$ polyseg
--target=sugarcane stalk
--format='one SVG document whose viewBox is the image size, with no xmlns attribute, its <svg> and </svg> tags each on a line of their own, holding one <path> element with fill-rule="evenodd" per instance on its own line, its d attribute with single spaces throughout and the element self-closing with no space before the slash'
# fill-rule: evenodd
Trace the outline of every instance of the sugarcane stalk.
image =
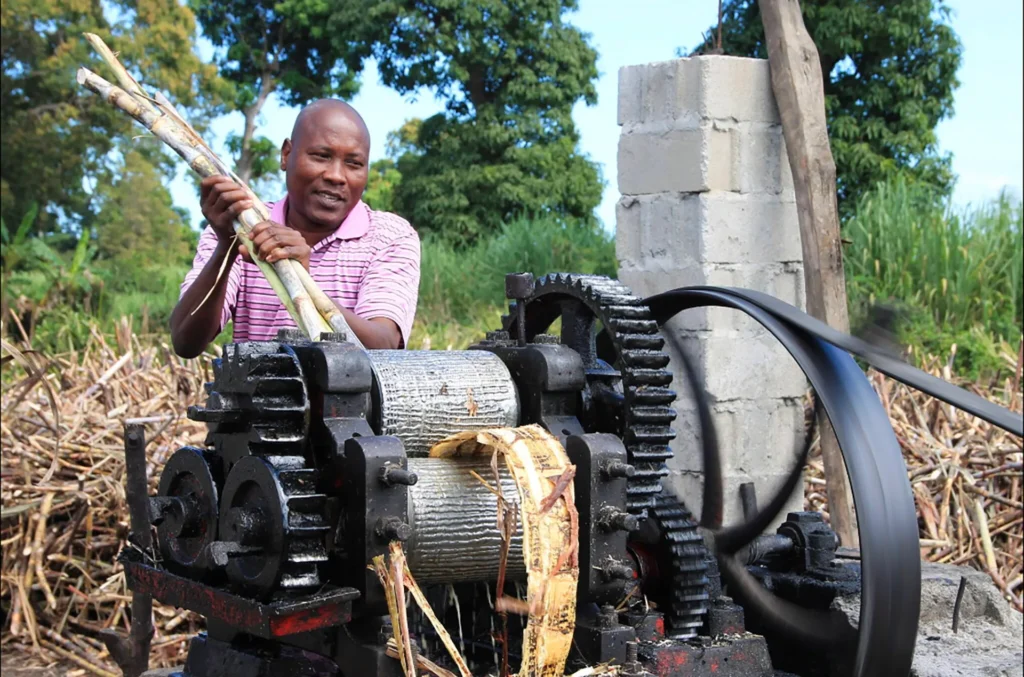
<svg viewBox="0 0 1024 677">
<path fill-rule="evenodd" d="M 189 129 L 184 129 L 171 115 L 167 115 L 150 103 L 144 94 L 133 95 L 124 89 L 112 84 L 83 66 L 77 73 L 77 82 L 96 93 L 131 116 L 158 137 L 188 163 L 189 167 L 202 177 L 226 174 L 223 164 Z M 269 264 L 253 255 L 253 260 L 263 273 L 297 325 L 312 339 L 317 340 L 321 333 L 335 331 L 313 303 L 296 268 L 304 270 L 299 262 L 288 259 Z M 253 227 L 268 218 L 270 211 L 262 201 L 254 199 L 255 207 L 241 213 L 234 225 L 238 237 L 251 253 L 255 251 L 248 236 Z M 106 50 L 115 63 L 117 58 Z M 131 77 L 124 71 L 124 77 Z"/>
<path fill-rule="evenodd" d="M 365 347 L 351 329 L 339 307 L 317 286 L 315 281 L 305 268 L 300 265 L 296 267 L 300 278 L 313 303 L 319 312 L 329 324 L 333 331 L 344 335 L 348 340 L 361 348 Z"/>
</svg>

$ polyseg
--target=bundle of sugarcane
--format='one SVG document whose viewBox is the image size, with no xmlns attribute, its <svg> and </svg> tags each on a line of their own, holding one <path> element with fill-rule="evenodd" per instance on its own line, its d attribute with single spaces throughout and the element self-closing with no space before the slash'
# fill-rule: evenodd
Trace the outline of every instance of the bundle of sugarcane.
<svg viewBox="0 0 1024 677">
<path fill-rule="evenodd" d="M 84 36 L 112 70 L 120 86 L 114 85 L 83 66 L 77 73 L 77 82 L 98 94 L 139 122 L 183 158 L 193 170 L 201 176 L 222 175 L 230 177 L 246 190 L 255 206 L 242 212 L 234 224 L 237 239 L 251 252 L 255 252 L 248 235 L 255 225 L 270 218 L 270 210 L 253 192 L 209 147 L 166 98 L 160 94 L 150 97 L 127 71 L 107 45 L 96 35 L 88 33 Z M 315 341 L 324 333 L 341 333 L 350 341 L 362 346 L 346 322 L 340 309 L 316 284 L 309 272 L 298 261 L 287 259 L 270 264 L 253 256 L 253 260 L 262 272 L 298 327 Z"/>
</svg>

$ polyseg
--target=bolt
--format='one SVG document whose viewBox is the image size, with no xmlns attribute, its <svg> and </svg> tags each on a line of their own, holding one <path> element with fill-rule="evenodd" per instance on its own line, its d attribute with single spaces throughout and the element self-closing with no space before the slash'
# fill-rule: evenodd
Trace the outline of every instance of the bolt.
<svg viewBox="0 0 1024 677">
<path fill-rule="evenodd" d="M 617 580 L 631 580 L 634 576 L 634 572 L 632 568 L 623 564 L 615 562 L 610 562 L 603 566 L 601 570 L 605 578 L 610 581 Z"/>
<path fill-rule="evenodd" d="M 321 332 L 319 336 L 319 342 L 347 342 L 347 337 L 344 332 Z"/>
<path fill-rule="evenodd" d="M 229 509 L 227 516 L 225 536 L 242 545 L 256 545 L 262 540 L 266 533 L 266 522 L 261 511 L 239 507 Z"/>
<path fill-rule="evenodd" d="M 634 667 L 638 660 L 638 647 L 637 642 L 627 642 L 626 647 L 626 663 L 631 665 L 629 667 Z"/>
<path fill-rule="evenodd" d="M 622 531 L 631 532 L 639 529 L 639 518 L 635 515 L 630 514 L 624 511 L 609 507 L 601 511 L 598 518 L 598 524 L 608 531 Z"/>
<path fill-rule="evenodd" d="M 505 277 L 506 297 L 516 301 L 517 323 L 517 339 L 519 347 L 527 346 L 525 319 L 525 299 L 533 292 L 534 280 L 532 273 L 509 273 Z"/>
<path fill-rule="evenodd" d="M 387 486 L 399 485 L 412 486 L 416 484 L 418 480 L 417 474 L 400 467 L 386 464 L 381 468 L 380 477 L 380 481 Z"/>
<path fill-rule="evenodd" d="M 552 334 L 539 334 L 534 337 L 533 342 L 534 344 L 547 345 L 558 345 L 560 342 L 560 337 Z"/>
<path fill-rule="evenodd" d="M 612 461 L 605 466 L 604 471 L 605 475 L 610 479 L 619 478 L 632 478 L 635 474 L 635 467 L 629 464 L 619 461 Z"/>
<path fill-rule="evenodd" d="M 277 341 L 284 343 L 305 343 L 308 339 L 307 335 L 301 329 L 295 328 L 282 328 L 278 330 L 277 337 Z"/>
<path fill-rule="evenodd" d="M 618 615 L 614 607 L 610 604 L 606 604 L 601 606 L 597 620 L 600 627 L 605 628 L 610 628 L 617 624 L 618 619 Z"/>
<path fill-rule="evenodd" d="M 407 541 L 411 536 L 412 531 L 410 526 L 397 517 L 380 518 L 376 525 L 376 532 L 380 537 L 389 540 Z"/>
</svg>

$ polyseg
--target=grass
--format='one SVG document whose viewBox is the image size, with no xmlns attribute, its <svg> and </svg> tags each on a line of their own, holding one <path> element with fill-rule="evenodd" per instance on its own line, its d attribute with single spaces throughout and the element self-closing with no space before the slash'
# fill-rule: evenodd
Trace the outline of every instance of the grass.
<svg viewBox="0 0 1024 677">
<path fill-rule="evenodd" d="M 918 352 L 947 355 L 955 343 L 961 372 L 972 377 L 1002 367 L 998 346 L 1004 341 L 1014 346 L 1021 340 L 1022 298 L 1024 291 L 1024 252 L 1022 248 L 1022 204 L 1005 193 L 985 204 L 956 210 L 927 187 L 900 179 L 880 186 L 859 203 L 854 216 L 844 226 L 844 236 L 849 240 L 844 259 L 853 321 L 864 318 L 869 307 L 881 302 L 902 309 L 901 340 Z"/>
</svg>

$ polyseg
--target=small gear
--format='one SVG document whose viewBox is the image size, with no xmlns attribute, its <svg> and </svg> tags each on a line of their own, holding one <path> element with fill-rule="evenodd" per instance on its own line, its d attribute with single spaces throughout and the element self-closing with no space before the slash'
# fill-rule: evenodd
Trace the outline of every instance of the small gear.
<svg viewBox="0 0 1024 677">
<path fill-rule="evenodd" d="M 192 447 L 184 447 L 177 450 L 166 463 L 160 478 L 157 497 L 152 504 L 156 509 L 153 517 L 157 526 L 157 538 L 161 554 L 169 567 L 202 573 L 208 570 L 208 547 L 217 537 L 219 481 L 216 465 L 211 465 L 208 452 Z"/>
<path fill-rule="evenodd" d="M 208 394 L 206 407 L 189 407 L 189 418 L 207 423 L 209 432 L 206 441 L 224 461 L 223 473 L 227 473 L 238 460 L 249 455 L 282 455 L 301 454 L 310 427 L 310 405 L 308 391 L 297 356 L 290 346 L 276 342 L 253 342 L 226 345 L 223 356 L 213 362 L 214 380 L 205 386 Z"/>
<path fill-rule="evenodd" d="M 233 545 L 225 570 L 230 581 L 254 596 L 266 597 L 275 590 L 285 591 L 317 587 L 321 584 L 320 565 L 328 560 L 325 541 L 328 528 L 324 515 L 326 497 L 316 491 L 316 470 L 307 467 L 301 456 L 249 456 L 237 461 L 227 478 L 222 494 L 219 531 L 221 541 Z"/>
<path fill-rule="evenodd" d="M 710 604 L 707 552 L 698 524 L 685 506 L 665 491 L 657 499 L 655 506 L 648 515 L 655 521 L 661 532 L 660 558 L 670 565 L 671 578 L 668 585 L 668 603 L 667 618 L 670 636 L 676 639 L 688 639 L 696 637 L 702 626 Z"/>
</svg>

